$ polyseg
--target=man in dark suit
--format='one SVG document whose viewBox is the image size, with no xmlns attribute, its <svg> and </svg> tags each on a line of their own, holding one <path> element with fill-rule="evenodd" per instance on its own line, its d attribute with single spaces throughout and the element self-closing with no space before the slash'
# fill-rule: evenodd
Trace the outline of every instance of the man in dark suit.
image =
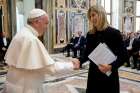
<svg viewBox="0 0 140 93">
<path fill-rule="evenodd" d="M 70 55 L 70 50 L 72 49 L 73 51 L 73 46 L 75 45 L 76 39 L 74 38 L 76 38 L 75 34 L 73 34 L 71 40 L 70 38 L 70 42 L 66 45 L 66 48 L 65 46 L 63 51 L 67 51 L 67 53 L 66 57 L 69 57 Z"/>
<path fill-rule="evenodd" d="M 2 34 L 1 32 L 0 39 L 0 62 L 2 62 L 2 64 L 6 64 L 4 62 L 4 57 L 10 42 L 10 41 L 6 36 L 4 31 Z"/>
<path fill-rule="evenodd" d="M 133 67 L 131 68 L 135 69 L 135 68 L 139 70 L 140 70 L 140 53 L 139 55 L 140 47 L 140 37 L 136 38 L 135 38 L 132 45 L 132 49 L 133 63 Z"/>
<path fill-rule="evenodd" d="M 73 34 L 72 38 L 70 40 L 70 44 L 69 42 L 65 48 L 66 52 L 67 50 L 67 57 L 71 56 L 70 55 L 70 49 L 71 49 L 73 53 L 73 57 L 76 58 L 77 57 L 77 53 L 78 49 L 80 52 L 80 56 L 81 56 L 84 50 L 85 44 L 86 41 L 84 36 L 82 36 L 82 32 L 80 31 L 78 31 L 76 36 L 76 34 Z"/>
<path fill-rule="evenodd" d="M 80 53 L 80 57 L 81 56 L 84 50 L 86 41 L 85 37 L 83 36 L 81 31 L 78 31 L 78 36 L 76 40 L 76 42 L 73 48 L 73 50 L 74 56 L 72 57 L 76 58 L 77 56 L 77 52 L 79 49 Z"/>
</svg>

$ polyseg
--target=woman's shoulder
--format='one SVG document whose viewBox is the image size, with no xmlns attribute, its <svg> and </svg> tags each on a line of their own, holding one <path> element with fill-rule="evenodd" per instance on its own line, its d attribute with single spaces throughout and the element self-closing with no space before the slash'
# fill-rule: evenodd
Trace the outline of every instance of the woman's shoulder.
<svg viewBox="0 0 140 93">
<path fill-rule="evenodd" d="M 96 34 L 92 31 L 90 29 L 87 33 L 87 35 L 91 35 Z"/>
<path fill-rule="evenodd" d="M 107 30 L 110 31 L 120 32 L 119 29 L 117 29 L 111 26 L 108 26 Z"/>
<path fill-rule="evenodd" d="M 89 37 L 94 35 L 94 33 L 90 31 L 88 31 L 86 37 Z"/>
<path fill-rule="evenodd" d="M 109 27 L 106 29 L 109 29 L 105 32 L 108 32 L 106 34 L 111 37 L 113 38 L 120 37 L 121 37 L 121 35 L 120 30 L 117 29 L 113 27 Z"/>
<path fill-rule="evenodd" d="M 105 30 L 109 33 L 116 34 L 120 34 L 120 30 L 110 26 Z"/>
</svg>

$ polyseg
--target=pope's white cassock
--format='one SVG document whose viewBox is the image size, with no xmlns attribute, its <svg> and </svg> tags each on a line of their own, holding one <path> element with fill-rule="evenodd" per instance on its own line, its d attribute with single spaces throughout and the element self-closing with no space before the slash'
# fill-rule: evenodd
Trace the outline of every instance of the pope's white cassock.
<svg viewBox="0 0 140 93">
<path fill-rule="evenodd" d="M 23 30 L 17 33 L 11 42 L 11 43 L 7 51 L 5 58 L 6 62 L 9 66 L 9 69 L 7 75 L 7 79 L 5 83 L 5 87 L 3 93 L 47 93 L 43 91 L 43 84 L 42 86 L 45 76 L 45 74 L 52 74 L 58 72 L 58 71 L 71 70 L 73 69 L 73 65 L 72 62 L 64 62 L 66 63 L 58 62 L 54 62 L 54 61 L 49 55 L 41 41 L 37 38 L 38 34 L 37 31 L 33 28 L 31 26 L 27 25 L 28 26 L 25 26 Z"/>
</svg>

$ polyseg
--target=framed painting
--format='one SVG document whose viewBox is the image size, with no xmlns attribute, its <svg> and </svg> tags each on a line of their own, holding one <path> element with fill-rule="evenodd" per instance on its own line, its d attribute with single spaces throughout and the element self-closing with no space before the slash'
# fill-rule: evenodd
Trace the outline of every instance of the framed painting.
<svg viewBox="0 0 140 93">
<path fill-rule="evenodd" d="M 69 12 L 69 24 L 68 29 L 69 27 L 69 31 L 72 35 L 72 33 L 77 33 L 77 31 L 82 31 L 82 34 L 85 35 L 88 29 L 88 24 L 87 26 L 88 22 L 87 24 L 88 21 L 87 20 L 86 13 L 80 12 Z"/>
<path fill-rule="evenodd" d="M 134 32 L 134 16 L 131 16 L 127 15 L 123 17 L 123 27 L 122 25 L 123 29 L 122 31 L 126 33 Z"/>
<path fill-rule="evenodd" d="M 71 7 L 69 8 L 80 8 L 87 9 L 89 6 L 89 0 L 70 0 L 69 6 Z"/>
<path fill-rule="evenodd" d="M 135 6 L 135 4 L 134 6 L 135 1 L 127 1 L 125 0 L 124 5 L 124 11 L 125 13 L 127 9 L 125 8 L 131 8 L 133 10 Z M 131 12 L 134 13 L 134 11 Z"/>
<path fill-rule="evenodd" d="M 56 47 L 57 48 L 62 46 L 65 45 L 66 41 L 66 11 L 62 10 L 56 10 L 55 13 L 55 27 L 56 27 L 54 32 L 54 36 L 52 37 L 55 37 L 54 42 L 54 47 Z"/>
<path fill-rule="evenodd" d="M 124 13 L 122 21 L 122 31 L 126 33 L 129 33 L 134 31 L 134 1 L 125 1 L 124 4 Z"/>
</svg>

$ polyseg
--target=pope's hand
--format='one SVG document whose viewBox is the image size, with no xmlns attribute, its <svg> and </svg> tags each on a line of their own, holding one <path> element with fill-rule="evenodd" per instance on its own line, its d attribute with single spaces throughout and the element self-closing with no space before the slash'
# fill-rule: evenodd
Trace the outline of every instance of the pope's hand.
<svg viewBox="0 0 140 93">
<path fill-rule="evenodd" d="M 73 65 L 74 65 L 74 69 L 79 69 L 80 67 L 80 61 L 77 59 L 75 57 L 72 61 Z"/>
</svg>

